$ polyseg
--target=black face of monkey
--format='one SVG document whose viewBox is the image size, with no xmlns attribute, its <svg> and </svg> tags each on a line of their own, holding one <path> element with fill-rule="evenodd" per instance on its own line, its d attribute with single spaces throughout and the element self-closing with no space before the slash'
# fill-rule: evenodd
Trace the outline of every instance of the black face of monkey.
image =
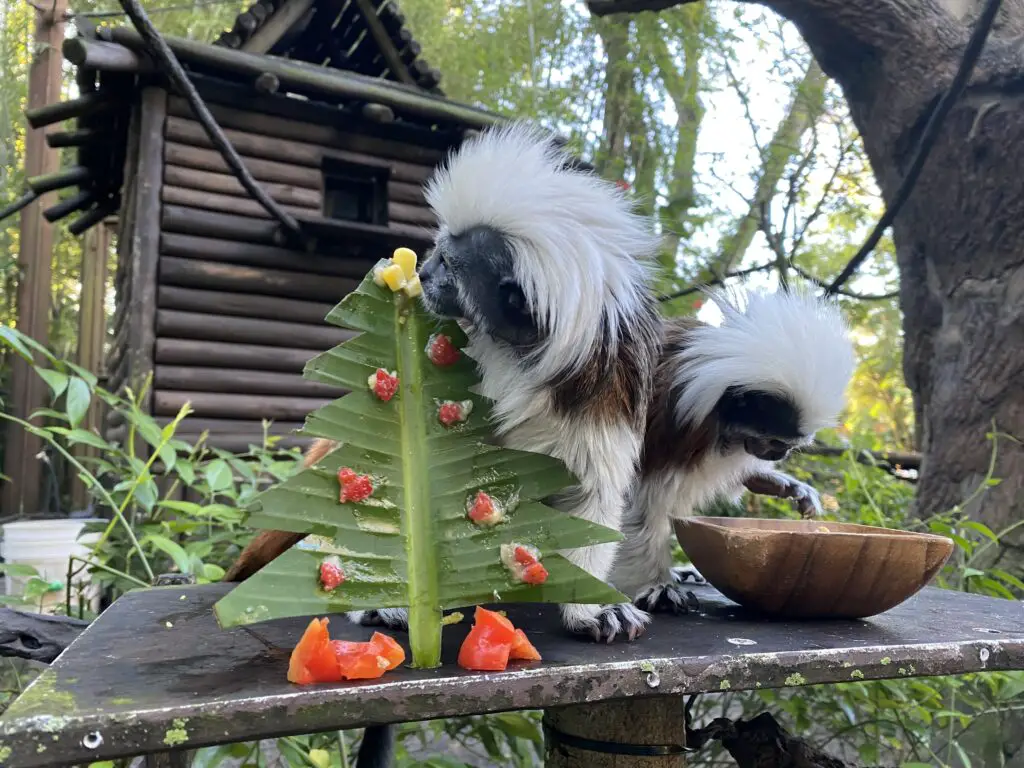
<svg viewBox="0 0 1024 768">
<path fill-rule="evenodd" d="M 438 239 L 431 255 L 424 263 L 420 271 L 424 306 L 435 315 L 469 321 L 480 330 L 523 351 L 527 351 L 540 341 L 541 334 L 514 273 L 512 250 L 506 237 L 496 229 L 478 225 L 456 235 L 446 234 Z"/>
<path fill-rule="evenodd" d="M 799 428 L 800 414 L 793 402 L 785 397 L 775 393 L 729 387 L 716 405 L 723 447 L 733 447 L 741 445 L 747 453 L 759 459 L 775 462 L 784 459 L 794 447 L 806 440 Z"/>
</svg>

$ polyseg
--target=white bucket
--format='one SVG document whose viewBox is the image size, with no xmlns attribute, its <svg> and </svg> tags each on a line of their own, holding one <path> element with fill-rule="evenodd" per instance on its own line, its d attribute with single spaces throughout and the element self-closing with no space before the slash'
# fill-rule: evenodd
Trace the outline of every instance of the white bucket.
<svg viewBox="0 0 1024 768">
<path fill-rule="evenodd" d="M 7 563 L 27 565 L 35 568 L 41 578 L 66 584 L 70 556 L 87 557 L 100 534 L 90 533 L 78 538 L 79 533 L 87 523 L 104 521 L 96 519 L 63 519 L 54 519 L 18 521 L 6 524 L 0 528 L 0 552 Z M 89 587 L 90 575 L 80 563 L 76 563 L 76 570 L 81 569 L 75 576 L 71 592 L 73 610 L 77 608 L 77 596 L 82 593 L 87 607 L 94 611 L 98 608 L 96 590 Z M 22 609 L 50 613 L 65 601 L 65 590 L 45 594 L 32 605 L 18 606 Z M 5 590 L 8 595 L 21 595 L 29 578 L 5 574 Z"/>
</svg>

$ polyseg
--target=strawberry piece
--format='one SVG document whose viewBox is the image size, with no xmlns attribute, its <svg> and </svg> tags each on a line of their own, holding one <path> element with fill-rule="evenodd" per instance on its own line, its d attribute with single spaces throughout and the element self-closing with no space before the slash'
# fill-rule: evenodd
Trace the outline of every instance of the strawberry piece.
<svg viewBox="0 0 1024 768">
<path fill-rule="evenodd" d="M 385 402 L 390 401 L 398 390 L 399 382 L 397 375 L 389 372 L 382 368 L 378 368 L 375 373 L 370 376 L 368 380 L 368 385 L 377 398 Z"/>
<path fill-rule="evenodd" d="M 458 349 L 454 347 L 449 336 L 442 334 L 435 334 L 430 337 L 427 347 L 427 354 L 432 363 L 438 366 L 448 366 L 457 362 L 461 355 Z"/>
<path fill-rule="evenodd" d="M 364 500 L 372 494 L 374 489 L 372 481 L 368 475 L 359 475 L 349 468 L 343 466 L 338 473 L 338 477 L 341 487 L 339 497 L 341 503 L 352 501 L 359 502 Z"/>
<path fill-rule="evenodd" d="M 458 423 L 464 422 L 468 417 L 472 409 L 472 400 L 460 401 L 462 402 L 446 401 L 441 404 L 438 411 L 438 419 L 445 427 L 450 427 Z"/>
<path fill-rule="evenodd" d="M 329 592 L 334 590 L 345 581 L 345 576 L 340 561 L 335 555 L 322 560 L 320 567 L 320 582 L 323 589 Z"/>
</svg>

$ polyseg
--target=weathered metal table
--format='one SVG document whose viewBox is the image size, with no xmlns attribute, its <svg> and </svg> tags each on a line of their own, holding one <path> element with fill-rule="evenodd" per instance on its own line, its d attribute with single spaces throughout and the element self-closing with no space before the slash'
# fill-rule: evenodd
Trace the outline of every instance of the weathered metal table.
<svg viewBox="0 0 1024 768">
<path fill-rule="evenodd" d="M 632 644 L 594 645 L 564 635 L 552 606 L 511 606 L 508 615 L 528 632 L 545 661 L 494 673 L 467 673 L 453 663 L 469 622 L 445 628 L 443 667 L 433 671 L 395 670 L 379 682 L 299 688 L 285 681 L 288 654 L 307 622 L 301 619 L 272 622 L 245 629 L 219 630 L 210 606 L 229 589 L 228 585 L 155 588 L 126 595 L 105 612 L 25 691 L 0 720 L 0 764 L 5 768 L 64 765 L 277 736 L 506 710 L 577 705 L 631 697 L 631 705 L 665 695 L 1024 668 L 1024 603 L 928 589 L 887 614 L 863 621 L 787 622 L 753 618 L 709 587 L 694 588 L 704 607 L 701 614 L 680 617 L 658 616 L 644 638 Z M 330 624 L 333 638 L 368 639 L 372 629 L 350 625 L 340 616 Z"/>
</svg>

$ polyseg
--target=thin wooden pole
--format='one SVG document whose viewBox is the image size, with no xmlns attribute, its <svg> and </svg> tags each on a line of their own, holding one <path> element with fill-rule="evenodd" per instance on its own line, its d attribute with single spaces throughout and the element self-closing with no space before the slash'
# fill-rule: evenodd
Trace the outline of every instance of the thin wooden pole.
<svg viewBox="0 0 1024 768">
<path fill-rule="evenodd" d="M 57 201 L 52 193 L 46 193 L 22 209 L 20 223 L 19 280 L 17 296 L 18 330 L 44 344 L 49 340 L 51 273 L 53 231 L 42 212 Z M 35 53 L 29 72 L 28 109 L 40 108 L 59 100 L 62 80 L 61 44 L 64 38 L 64 19 L 68 0 L 53 0 L 37 7 L 34 45 Z M 4 514 L 35 513 L 40 512 L 40 502 L 42 467 L 36 456 L 42 448 L 42 440 L 10 422 L 6 430 L 4 472 L 11 480 L 3 484 L 0 506 Z M 26 418 L 45 403 L 46 385 L 25 362 L 15 356 L 12 364 L 10 410 L 17 417 Z M 45 141 L 46 130 L 28 130 L 26 136 L 25 176 L 30 177 L 53 173 L 59 168 L 59 156 Z"/>
<path fill-rule="evenodd" d="M 78 364 L 99 377 L 103 375 L 103 351 L 105 335 L 105 304 L 107 263 L 110 244 L 110 226 L 105 223 L 86 232 L 83 248 L 82 283 L 79 315 Z M 84 509 L 88 502 L 87 488 L 73 471 L 70 478 L 72 509 Z M 102 422 L 99 398 L 94 398 L 84 421 L 83 429 L 100 429 Z M 71 449 L 76 458 L 98 455 L 98 449 L 80 444 Z"/>
<path fill-rule="evenodd" d="M 544 719 L 547 768 L 685 768 L 685 723 L 682 699 L 671 695 L 606 701 L 597 703 L 553 708 L 545 711 Z"/>
</svg>

